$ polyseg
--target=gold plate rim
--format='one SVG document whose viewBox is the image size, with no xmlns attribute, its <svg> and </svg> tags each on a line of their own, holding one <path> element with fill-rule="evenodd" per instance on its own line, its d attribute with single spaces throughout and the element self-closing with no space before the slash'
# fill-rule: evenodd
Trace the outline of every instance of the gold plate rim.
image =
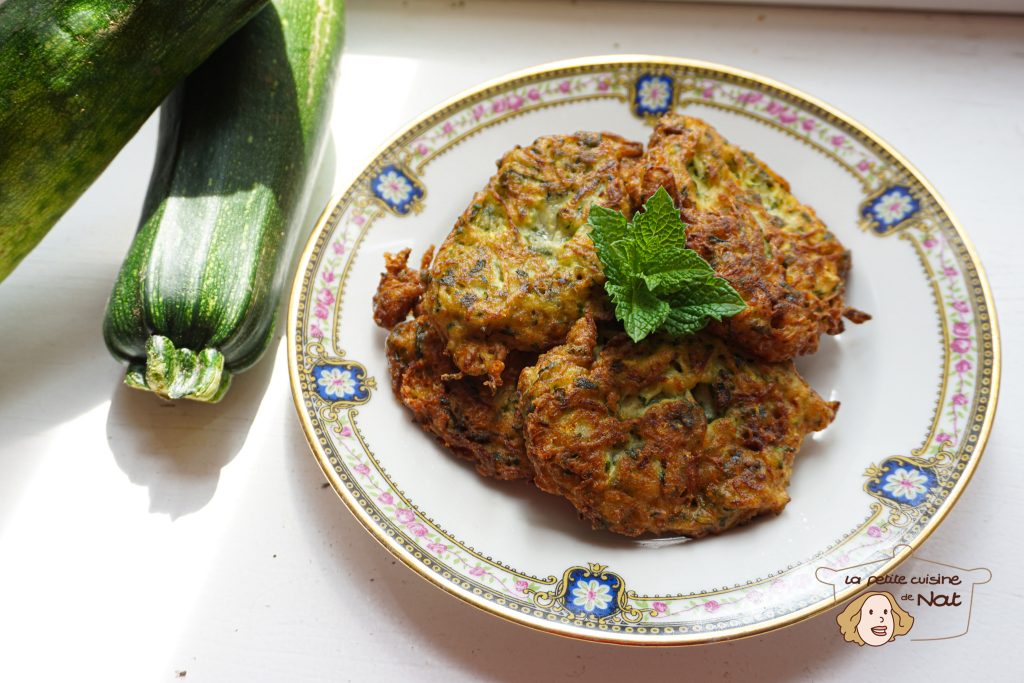
<svg viewBox="0 0 1024 683">
<path fill-rule="evenodd" d="M 696 59 L 638 54 L 587 57 L 553 62 L 509 73 L 465 90 L 429 109 L 405 125 L 374 151 L 362 168 L 368 167 L 389 148 L 419 126 L 453 105 L 510 82 L 574 68 L 634 64 L 705 69 L 748 80 L 778 90 L 821 109 L 860 134 L 896 159 L 928 192 L 948 218 L 976 270 L 990 319 L 993 355 L 989 404 L 973 455 L 951 491 L 924 529 L 879 569 L 878 574 L 890 573 L 923 544 L 945 519 L 970 481 L 984 453 L 997 411 L 1001 377 L 1001 344 L 997 312 L 987 276 L 973 243 L 941 195 L 915 166 L 886 141 L 862 124 L 831 105 L 794 87 L 750 71 Z M 335 492 L 363 527 L 396 558 L 433 586 L 483 611 L 535 630 L 578 640 L 621 645 L 659 647 L 703 644 L 747 638 L 796 624 L 835 607 L 866 589 L 868 584 L 852 586 L 830 600 L 826 599 L 786 615 L 750 626 L 712 632 L 689 633 L 653 638 L 644 635 L 588 631 L 562 624 L 536 621 L 513 611 L 501 611 L 479 596 L 461 592 L 406 554 L 397 542 L 369 519 L 366 512 L 349 493 L 319 448 L 313 425 L 304 407 L 299 374 L 296 330 L 305 271 L 321 236 L 342 199 L 359 180 L 358 174 L 348 188 L 332 197 L 321 214 L 301 253 L 289 298 L 286 332 L 289 380 L 294 405 L 311 451 Z"/>
</svg>

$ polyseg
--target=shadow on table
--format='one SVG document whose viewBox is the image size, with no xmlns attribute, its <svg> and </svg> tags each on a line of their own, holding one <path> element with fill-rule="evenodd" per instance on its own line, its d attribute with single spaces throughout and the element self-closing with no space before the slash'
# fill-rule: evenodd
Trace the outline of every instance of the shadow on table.
<svg viewBox="0 0 1024 683">
<path fill-rule="evenodd" d="M 268 384 L 274 366 L 272 354 L 268 353 L 253 369 L 234 378 L 230 389 L 220 403 L 208 404 L 185 400 L 170 402 L 151 394 L 121 385 L 115 389 L 107 419 L 107 438 L 115 461 L 133 483 L 149 488 L 151 512 L 166 513 L 173 519 L 200 509 L 211 500 L 216 489 L 221 469 L 230 462 L 243 446 Z"/>
</svg>

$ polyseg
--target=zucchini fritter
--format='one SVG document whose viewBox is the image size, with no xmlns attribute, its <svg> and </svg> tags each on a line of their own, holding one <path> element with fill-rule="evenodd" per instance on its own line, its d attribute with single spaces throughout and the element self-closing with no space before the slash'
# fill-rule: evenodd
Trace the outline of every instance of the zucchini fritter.
<svg viewBox="0 0 1024 683">
<path fill-rule="evenodd" d="M 505 359 L 511 350 L 540 352 L 562 342 L 571 325 L 586 313 L 608 317 L 608 305 L 601 285 L 605 279 L 586 225 L 590 205 L 597 203 L 632 215 L 632 207 L 622 179 L 642 153 L 642 145 L 608 133 L 579 132 L 573 135 L 541 137 L 528 147 L 518 147 L 505 154 L 485 189 L 476 195 L 436 254 L 422 307 L 446 341 L 446 348 L 456 366 L 468 375 L 487 376 L 490 386 L 501 385 Z"/>
<path fill-rule="evenodd" d="M 665 186 L 680 209 L 683 221 L 688 224 L 687 246 L 696 251 L 739 292 L 747 304 L 746 311 L 709 326 L 710 331 L 734 343 L 738 349 L 770 361 L 780 361 L 816 351 L 821 333 L 836 334 L 843 330 L 842 314 L 859 323 L 868 317 L 859 311 L 844 311 L 843 294 L 851 256 L 811 209 L 792 196 L 788 183 L 750 153 L 730 144 L 712 127 L 699 119 L 669 114 L 658 121 L 638 173 L 630 179 L 630 188 L 638 203 L 653 194 L 659 186 Z"/>
<path fill-rule="evenodd" d="M 444 352 L 444 344 L 430 323 L 423 316 L 401 322 L 389 334 L 386 345 L 393 390 L 396 396 L 410 410 L 419 424 L 458 456 L 473 462 L 481 475 L 504 479 L 530 478 L 532 474 L 523 443 L 522 433 L 515 425 L 518 402 L 516 382 L 522 368 L 530 359 L 514 353 L 508 359 L 502 376 L 503 384 L 495 393 L 485 385 L 482 378 L 461 376 Z"/>
<path fill-rule="evenodd" d="M 801 378 L 791 363 L 752 362 L 732 353 L 718 337 L 704 333 L 678 340 L 653 336 L 636 345 L 623 333 L 599 343 L 595 322 L 589 316 L 574 324 L 565 344 L 541 355 L 536 364 L 523 370 L 519 381 L 521 420 L 536 484 L 547 492 L 564 496 L 595 526 L 630 536 L 671 533 L 695 537 L 720 532 L 763 514 L 780 512 L 789 499 L 786 492 L 794 457 L 806 434 L 826 428 L 839 405 L 822 400 Z"/>
<path fill-rule="evenodd" d="M 485 386 L 482 378 L 463 376 L 445 353 L 443 341 L 425 316 L 420 315 L 420 302 L 425 280 L 423 273 L 407 266 L 410 249 L 394 254 L 385 254 L 386 268 L 373 299 L 374 321 L 391 330 L 385 342 L 393 393 L 412 412 L 416 422 L 459 456 L 475 463 L 480 474 L 501 479 L 531 478 L 532 473 L 525 451 L 521 431 L 516 426 L 518 399 L 516 385 L 520 370 L 536 358 L 515 352 L 509 359 L 503 374 L 503 386 L 495 392 Z M 433 251 L 430 247 L 422 258 L 422 268 L 428 268 Z M 416 317 L 407 319 L 411 311 Z"/>
</svg>

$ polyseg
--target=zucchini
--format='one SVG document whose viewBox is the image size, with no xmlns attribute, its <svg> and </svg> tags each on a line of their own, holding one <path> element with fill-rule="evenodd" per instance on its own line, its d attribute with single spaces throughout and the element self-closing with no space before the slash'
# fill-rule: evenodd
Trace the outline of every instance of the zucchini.
<svg viewBox="0 0 1024 683">
<path fill-rule="evenodd" d="M 0 282 L 7 276 L 87 188 L 179 82 L 207 58 L 223 42 L 266 4 L 266 0 L 8 0 L 0 3 Z"/>
<path fill-rule="evenodd" d="M 169 399 L 188 398 L 214 403 L 223 396 L 233 375 L 257 362 L 272 337 L 278 306 L 309 195 L 311 171 L 317 167 L 326 135 L 335 72 L 343 40 L 343 0 L 275 0 L 217 51 L 172 94 L 162 110 L 159 148 L 140 226 L 112 291 L 104 323 L 105 342 L 114 356 L 129 363 L 126 383 Z"/>
</svg>

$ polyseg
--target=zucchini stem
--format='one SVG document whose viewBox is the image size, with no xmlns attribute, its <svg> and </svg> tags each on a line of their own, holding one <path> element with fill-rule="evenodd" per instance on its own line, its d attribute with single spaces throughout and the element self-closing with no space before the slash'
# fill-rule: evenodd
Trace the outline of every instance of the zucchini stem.
<svg viewBox="0 0 1024 683">
<path fill-rule="evenodd" d="M 146 342 L 146 363 L 130 365 L 124 383 L 133 388 L 151 391 L 166 399 L 172 400 L 183 398 L 212 403 L 218 402 L 226 392 L 231 382 L 231 374 L 224 369 L 224 356 L 215 349 L 204 349 L 198 353 L 186 348 L 177 349 L 171 340 L 161 335 L 151 335 Z"/>
</svg>

